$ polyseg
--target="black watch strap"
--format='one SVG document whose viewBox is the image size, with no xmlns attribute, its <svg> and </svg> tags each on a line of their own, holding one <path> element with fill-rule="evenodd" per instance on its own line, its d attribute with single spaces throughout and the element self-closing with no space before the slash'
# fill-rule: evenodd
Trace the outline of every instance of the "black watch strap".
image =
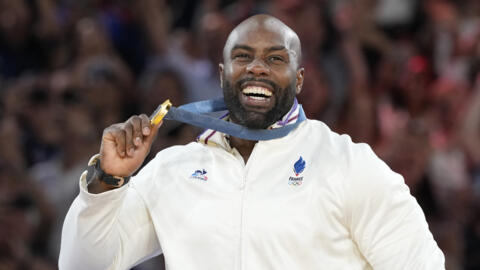
<svg viewBox="0 0 480 270">
<path fill-rule="evenodd" d="M 131 176 L 126 177 L 116 176 L 111 175 L 106 173 L 101 169 L 100 162 L 100 154 L 97 154 L 92 157 L 88 163 L 87 176 L 86 175 L 87 184 L 89 184 L 93 179 L 98 178 L 99 180 L 104 182 L 109 185 L 116 187 L 120 187 L 128 183 L 131 177 Z"/>
</svg>

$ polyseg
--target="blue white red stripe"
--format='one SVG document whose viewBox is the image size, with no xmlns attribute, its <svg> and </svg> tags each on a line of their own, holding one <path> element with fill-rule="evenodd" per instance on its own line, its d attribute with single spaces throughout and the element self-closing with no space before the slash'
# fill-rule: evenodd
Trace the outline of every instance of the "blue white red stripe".
<svg viewBox="0 0 480 270">
<path fill-rule="evenodd" d="M 278 121 L 269 128 L 276 128 L 285 126 L 290 124 L 295 123 L 299 116 L 299 105 L 297 100 L 295 97 L 294 102 L 294 103 L 289 111 L 282 119 Z"/>
</svg>

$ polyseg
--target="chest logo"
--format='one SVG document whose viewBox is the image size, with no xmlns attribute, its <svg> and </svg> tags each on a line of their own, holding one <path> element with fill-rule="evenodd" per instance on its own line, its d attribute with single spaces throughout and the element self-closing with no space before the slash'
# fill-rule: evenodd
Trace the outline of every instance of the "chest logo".
<svg viewBox="0 0 480 270">
<path fill-rule="evenodd" d="M 204 169 L 200 170 L 196 170 L 190 177 L 190 178 L 194 179 L 203 180 L 201 181 L 206 181 L 208 180 L 207 171 Z"/>
<path fill-rule="evenodd" d="M 288 183 L 289 185 L 298 186 L 302 184 L 303 182 L 303 176 L 300 176 L 305 169 L 305 165 L 306 163 L 301 156 L 300 157 L 293 165 L 293 174 L 294 172 L 295 176 L 290 176 L 288 179 Z"/>
<path fill-rule="evenodd" d="M 294 186 L 301 185 L 303 182 L 303 176 L 300 176 L 304 170 L 306 166 L 306 163 L 300 155 L 300 158 L 294 163 L 293 170 L 295 176 L 290 176 L 289 179 L 288 184 L 291 185 L 296 185 Z"/>
</svg>

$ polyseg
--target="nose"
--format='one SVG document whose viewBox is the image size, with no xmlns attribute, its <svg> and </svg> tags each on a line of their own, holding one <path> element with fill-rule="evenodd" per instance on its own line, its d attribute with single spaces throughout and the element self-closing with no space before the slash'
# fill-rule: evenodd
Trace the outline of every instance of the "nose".
<svg viewBox="0 0 480 270">
<path fill-rule="evenodd" d="M 264 62 L 264 61 L 257 59 L 256 59 L 247 65 L 246 69 L 248 73 L 253 75 L 256 76 L 268 76 L 270 71 L 269 67 Z"/>
</svg>

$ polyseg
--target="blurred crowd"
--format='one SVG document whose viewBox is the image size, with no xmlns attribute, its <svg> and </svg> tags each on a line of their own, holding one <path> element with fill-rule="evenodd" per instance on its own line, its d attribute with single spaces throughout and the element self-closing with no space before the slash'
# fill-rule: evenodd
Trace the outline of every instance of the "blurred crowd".
<svg viewBox="0 0 480 270">
<path fill-rule="evenodd" d="M 253 14 L 268 13 L 278 17 L 298 33 L 302 43 L 305 78 L 303 91 L 298 97 L 309 118 L 322 120 L 337 132 L 349 134 L 355 142 L 368 142 L 378 155 L 396 171 L 402 174 L 411 191 L 423 209 L 434 237 L 445 254 L 447 269 L 480 269 L 480 0 L 202 0 L 0 0 L 0 269 L 56 269 L 62 222 L 70 204 L 78 192 L 78 179 L 90 156 L 98 152 L 102 129 L 111 124 L 126 120 L 131 114 L 150 113 L 168 97 L 175 105 L 221 96 L 218 67 L 227 35 L 236 24 Z M 151 156 L 165 147 L 194 140 L 201 130 L 182 124 L 166 121 L 151 152 Z M 139 266 L 136 270 L 163 269 L 161 256 Z"/>
</svg>

